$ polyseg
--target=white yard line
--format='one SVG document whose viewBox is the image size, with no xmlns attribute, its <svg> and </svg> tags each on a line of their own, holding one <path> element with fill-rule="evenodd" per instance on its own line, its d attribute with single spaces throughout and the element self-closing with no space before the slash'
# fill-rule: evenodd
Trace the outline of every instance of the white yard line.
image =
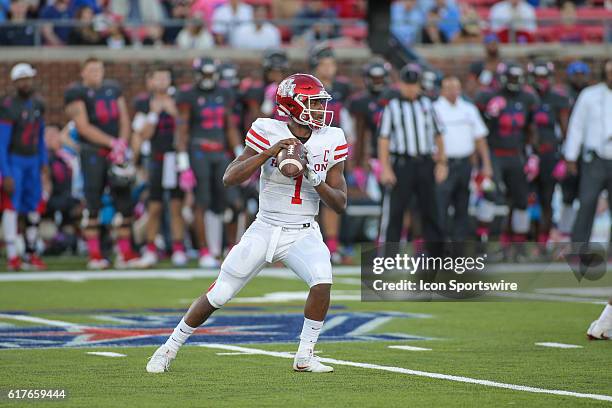
<svg viewBox="0 0 612 408">
<path fill-rule="evenodd" d="M 250 355 L 254 353 L 240 352 L 219 352 L 215 354 L 221 356 L 245 355 Z"/>
<path fill-rule="evenodd" d="M 86 327 L 81 325 L 73 323 L 56 320 L 52 320 L 33 316 L 12 314 L 4 314 L 0 313 L 0 318 L 32 323 L 42 324 L 50 326 L 69 328 L 73 328 Z"/>
<path fill-rule="evenodd" d="M 325 363 L 378 370 L 429 378 L 446 380 L 450 381 L 480 385 L 497 388 L 534 393 L 555 395 L 572 397 L 612 402 L 612 396 L 597 394 L 583 393 L 561 390 L 539 388 L 535 387 L 511 384 L 460 376 L 414 370 L 398 367 L 356 362 L 329 358 L 320 358 L 321 362 Z M 291 353 L 270 351 L 259 349 L 221 344 L 200 344 L 201 347 L 239 352 L 290 359 L 295 358 Z"/>
<path fill-rule="evenodd" d="M 538 342 L 534 344 L 538 346 L 539 346 L 555 348 L 568 349 L 576 349 L 583 348 L 583 346 L 577 345 L 560 343 L 552 342 Z"/>
<path fill-rule="evenodd" d="M 101 356 L 115 358 L 121 357 L 125 357 L 128 355 L 114 352 L 86 352 L 86 354 L 91 355 Z"/>
<path fill-rule="evenodd" d="M 78 271 L 34 272 L 4 273 L 0 273 L 0 282 L 52 281 L 70 281 L 79 282 L 93 280 L 121 280 L 144 279 L 168 279 L 187 280 L 197 278 L 213 278 L 217 277 L 219 273 L 218 269 L 182 269 L 133 270 Z M 290 279 L 300 279 L 294 272 L 287 268 L 265 268 L 258 276 L 283 278 Z M 355 276 L 359 275 L 360 271 L 359 267 L 334 267 L 334 276 Z"/>
<path fill-rule="evenodd" d="M 397 349 L 411 351 L 429 351 L 433 350 L 429 348 L 424 348 L 420 347 L 403 345 L 390 345 L 392 346 L 388 346 L 388 348 L 393 349 Z"/>
</svg>

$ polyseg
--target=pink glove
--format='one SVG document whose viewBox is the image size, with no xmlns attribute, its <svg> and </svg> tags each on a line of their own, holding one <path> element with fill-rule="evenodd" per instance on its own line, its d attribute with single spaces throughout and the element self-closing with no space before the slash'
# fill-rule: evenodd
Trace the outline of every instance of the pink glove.
<svg viewBox="0 0 612 408">
<path fill-rule="evenodd" d="M 372 172 L 378 181 L 380 181 L 380 176 L 382 172 L 382 165 L 381 165 L 379 160 L 377 159 L 370 159 L 369 162 L 370 167 Z"/>
<path fill-rule="evenodd" d="M 498 117 L 501 111 L 505 108 L 507 104 L 506 99 L 502 96 L 497 96 L 493 98 L 487 103 L 486 109 L 486 113 L 491 117 Z"/>
<path fill-rule="evenodd" d="M 553 176 L 556 180 L 561 181 L 566 178 L 568 170 L 567 168 L 567 164 L 565 160 L 561 159 L 555 166 L 552 173 Z"/>
<path fill-rule="evenodd" d="M 365 188 L 367 180 L 367 174 L 363 168 L 359 167 L 355 167 L 353 170 L 353 175 L 358 187 L 363 190 Z"/>
<path fill-rule="evenodd" d="M 111 151 L 109 155 L 109 158 L 113 164 L 122 164 L 125 160 L 126 152 L 128 147 L 127 142 L 121 139 L 113 139 L 111 147 Z"/>
<path fill-rule="evenodd" d="M 182 172 L 179 176 L 179 185 L 180 189 L 186 192 L 193 190 L 193 189 L 196 185 L 196 179 L 192 169 L 188 169 L 188 170 Z"/>
<path fill-rule="evenodd" d="M 535 155 L 530 155 L 528 158 L 526 163 L 524 167 L 524 171 L 526 175 L 529 182 L 533 181 L 539 174 L 539 157 Z"/>
</svg>

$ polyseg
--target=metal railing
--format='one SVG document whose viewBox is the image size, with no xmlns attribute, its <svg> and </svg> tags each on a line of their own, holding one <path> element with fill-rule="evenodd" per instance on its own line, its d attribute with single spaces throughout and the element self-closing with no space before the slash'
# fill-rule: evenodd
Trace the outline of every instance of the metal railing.
<svg viewBox="0 0 612 408">
<path fill-rule="evenodd" d="M 506 26 L 509 40 L 507 42 L 513 43 L 520 42 L 520 34 L 525 32 L 531 35 L 537 40 L 544 29 L 552 27 L 567 28 L 567 33 L 570 34 L 577 28 L 599 28 L 602 33 L 602 42 L 612 42 L 612 15 L 604 15 L 600 17 L 578 17 L 571 19 L 571 23 L 567 23 L 566 19 L 562 17 L 540 17 L 535 19 L 537 27 L 535 31 L 529 31 L 520 28 L 528 22 L 533 22 L 533 20 L 525 20 L 516 19 Z M 406 44 L 416 45 L 422 43 L 422 30 L 427 24 L 426 20 L 411 18 L 392 21 L 390 28 L 396 39 Z M 492 32 L 491 28 L 493 21 L 487 18 L 463 18 L 459 21 L 461 26 L 472 25 L 478 25 L 481 33 L 487 33 Z M 436 21 L 436 24 L 449 22 L 443 18 Z M 506 20 L 498 20 L 501 22 L 506 22 Z M 411 39 L 405 38 L 411 35 Z M 400 34 L 405 34 L 403 38 Z"/>
<path fill-rule="evenodd" d="M 200 24 L 204 30 L 213 33 L 202 19 L 166 19 L 159 21 L 127 21 L 118 22 L 106 16 L 95 17 L 92 22 L 83 22 L 76 20 L 47 20 L 43 19 L 29 20 L 17 23 L 6 20 L 0 24 L 0 46 L 6 46 L 11 44 L 3 44 L 2 32 L 7 28 L 16 27 L 31 28 L 32 32 L 30 36 L 34 46 L 46 46 L 42 32 L 44 27 L 77 29 L 90 26 L 96 33 L 104 34 L 108 32 L 111 27 L 119 26 L 124 30 L 135 45 L 139 45 L 139 37 L 142 31 L 152 26 L 160 26 L 165 31 L 170 29 L 179 31 L 190 24 Z M 262 21 L 273 24 L 282 32 L 288 30 L 291 38 L 302 35 L 315 27 L 331 27 L 328 32 L 322 30 L 318 31 L 319 35 L 316 40 L 330 40 L 341 38 L 345 28 L 367 28 L 366 21 L 359 19 L 274 19 Z M 230 34 L 242 24 L 258 23 L 256 21 L 240 23 L 226 23 L 225 31 Z M 212 23 L 211 26 L 218 26 L 225 23 Z"/>
</svg>

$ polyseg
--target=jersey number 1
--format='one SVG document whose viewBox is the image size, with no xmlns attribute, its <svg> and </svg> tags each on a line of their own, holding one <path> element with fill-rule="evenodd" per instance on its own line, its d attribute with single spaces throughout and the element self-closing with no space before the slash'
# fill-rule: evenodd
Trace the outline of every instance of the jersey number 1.
<svg viewBox="0 0 612 408">
<path fill-rule="evenodd" d="M 303 174 L 293 179 L 296 181 L 295 186 L 294 194 L 291 201 L 292 204 L 302 204 L 302 200 L 300 195 L 303 178 Z"/>
</svg>

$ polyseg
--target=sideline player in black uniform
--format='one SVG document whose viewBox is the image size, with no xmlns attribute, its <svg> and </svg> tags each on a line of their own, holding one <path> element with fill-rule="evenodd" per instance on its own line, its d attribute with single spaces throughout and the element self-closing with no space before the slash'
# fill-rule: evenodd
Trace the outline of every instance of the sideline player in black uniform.
<svg viewBox="0 0 612 408">
<path fill-rule="evenodd" d="M 392 98 L 398 96 L 398 91 L 390 87 L 390 73 L 391 69 L 390 64 L 379 58 L 375 58 L 363 67 L 362 74 L 366 87 L 364 91 L 360 92 L 350 99 L 349 108 L 354 120 L 356 140 L 355 149 L 356 165 L 362 167 L 366 167 L 369 159 L 377 157 L 377 131 L 382 115 L 384 108 Z"/>
<path fill-rule="evenodd" d="M 165 193 L 169 194 L 169 201 L 170 227 L 172 239 L 172 263 L 176 266 L 184 266 L 188 261 L 183 243 L 184 229 L 181 213 L 183 194 L 178 185 L 176 169 L 176 156 L 174 141 L 178 111 L 173 97 L 168 93 L 172 82 L 172 71 L 166 67 L 157 67 L 147 73 L 147 87 L 150 91 L 135 98 L 134 107 L 136 112 L 132 125 L 136 137 L 140 140 L 149 140 L 151 148 L 151 157 L 148 174 L 149 180 L 149 199 L 147 207 L 148 216 L 146 236 L 147 248 L 142 258 L 145 266 L 151 266 L 157 263 L 157 251 L 155 243 L 155 238 L 159 231 Z"/>
<path fill-rule="evenodd" d="M 103 257 L 100 245 L 100 236 L 98 215 L 102 205 L 102 195 L 108 184 L 116 210 L 122 215 L 122 221 L 117 231 L 117 240 L 118 254 L 115 264 L 117 268 L 140 267 L 140 259 L 132 247 L 131 238 L 131 220 L 134 206 L 132 201 L 130 185 L 112 185 L 110 173 L 126 163 L 126 155 L 130 132 L 130 120 L 126 102 L 118 83 L 104 79 L 104 63 L 96 58 L 88 58 L 83 64 L 81 72 L 82 82 L 70 85 L 65 92 L 66 113 L 74 122 L 79 138 L 81 169 L 83 173 L 85 198 L 87 213 L 84 233 L 89 253 L 88 269 L 103 269 L 109 267 L 109 262 Z"/>
<path fill-rule="evenodd" d="M 37 253 L 38 227 L 41 215 L 37 210 L 42 197 L 42 174 L 47 172 L 47 153 L 44 140 L 44 104 L 34 93 L 34 78 L 37 72 L 28 63 L 18 63 L 11 70 L 10 76 L 17 92 L 2 99 L 0 106 L 0 173 L 6 201 L 2 219 L 2 223 L 8 258 L 8 270 L 18 270 L 24 268 L 41 270 L 47 268 Z M 18 231 L 18 215 L 23 217 L 26 225 L 25 230 L 26 254 L 23 265 L 17 253 L 16 242 Z"/>
<path fill-rule="evenodd" d="M 554 66 L 552 62 L 542 61 L 537 61 L 528 66 L 531 84 L 537 93 L 540 101 L 534 116 L 534 120 L 538 135 L 538 152 L 540 167 L 539 174 L 535 181 L 538 197 L 542 212 L 538 230 L 537 240 L 542 248 L 547 244 L 552 224 L 552 198 L 557 181 L 555 169 L 560 159 L 560 147 L 566 135 L 569 117 L 569 99 L 557 89 L 553 89 Z"/>
<path fill-rule="evenodd" d="M 278 84 L 287 76 L 289 65 L 287 54 L 283 50 L 271 49 L 264 52 L 262 61 L 263 73 L 263 81 L 246 78 L 242 81 L 241 88 L 244 89 L 243 101 L 246 109 L 244 122 L 245 130 L 249 128 L 252 122 L 258 118 L 263 117 L 268 117 L 280 120 L 286 120 L 286 118 L 280 115 L 276 107 L 275 97 Z"/>
<path fill-rule="evenodd" d="M 182 188 L 195 187 L 196 208 L 194 216 L 196 238 L 200 251 L 200 267 L 215 267 L 219 265 L 216 255 L 220 257 L 223 225 L 222 218 L 226 204 L 226 194 L 222 180 L 224 172 L 230 161 L 228 151 L 240 146 L 239 136 L 232 120 L 232 108 L 233 100 L 231 92 L 226 88 L 219 86 L 218 64 L 211 58 L 196 58 L 193 63 L 197 83 L 183 88 L 176 94 L 176 100 L 179 111 L 177 150 L 178 150 L 177 162 Z M 204 225 L 204 217 L 208 208 L 215 214 L 208 218 L 206 224 L 208 229 L 212 229 L 214 242 L 207 242 L 207 232 Z M 209 250 L 209 245 L 215 245 L 215 253 Z"/>
<path fill-rule="evenodd" d="M 228 209 L 232 211 L 230 220 L 226 225 L 225 243 L 229 249 L 237 243 L 247 227 L 247 217 L 245 213 L 245 204 L 250 197 L 253 196 L 252 188 L 248 185 L 226 187 L 226 193 Z M 245 135 L 248 129 L 244 129 L 245 111 L 245 105 L 242 103 L 244 95 L 243 91 L 240 87 L 241 82 L 239 76 L 237 66 L 231 62 L 225 62 L 219 65 L 220 81 L 220 86 L 224 87 L 232 92 L 232 98 L 234 102 L 232 108 L 232 120 L 234 125 L 238 130 L 238 135 Z M 238 157 L 241 154 L 245 139 L 241 138 L 240 143 L 233 152 L 234 157 Z M 257 198 L 257 189 L 254 193 L 255 200 Z"/>
<path fill-rule="evenodd" d="M 488 143 L 490 147 L 495 183 L 498 189 L 498 200 L 501 205 L 504 201 L 504 195 L 501 189 L 503 184 L 505 193 L 509 198 L 509 205 L 511 212 L 506 230 L 501 236 L 501 241 L 504 248 L 508 249 L 511 242 L 524 242 L 530 226 L 529 217 L 527 211 L 528 177 L 525 173 L 527 164 L 533 165 L 532 155 L 526 161 L 525 156 L 526 147 L 534 142 L 535 137 L 534 124 L 534 115 L 539 102 L 537 96 L 524 90 L 524 71 L 522 67 L 514 63 L 506 63 L 501 71 L 500 79 L 501 89 L 497 91 L 480 93 L 476 98 L 476 105 L 480 110 L 489 129 Z M 535 174 L 530 166 L 531 178 Z M 485 231 L 484 227 L 478 231 Z"/>
<path fill-rule="evenodd" d="M 320 79 L 326 90 L 332 97 L 328 104 L 327 109 L 333 112 L 330 126 L 343 128 L 349 142 L 353 139 L 352 125 L 350 115 L 347 108 L 347 102 L 352 92 L 351 85 L 347 79 L 337 76 L 337 64 L 334 51 L 327 43 L 322 43 L 313 47 L 309 53 L 309 64 L 314 76 Z M 325 242 L 329 249 L 331 254 L 332 263 L 337 264 L 342 262 L 342 257 L 339 252 L 339 245 L 340 215 L 323 205 L 321 209 L 321 219 L 325 238 Z M 352 170 L 349 162 L 345 170 Z"/>
</svg>

